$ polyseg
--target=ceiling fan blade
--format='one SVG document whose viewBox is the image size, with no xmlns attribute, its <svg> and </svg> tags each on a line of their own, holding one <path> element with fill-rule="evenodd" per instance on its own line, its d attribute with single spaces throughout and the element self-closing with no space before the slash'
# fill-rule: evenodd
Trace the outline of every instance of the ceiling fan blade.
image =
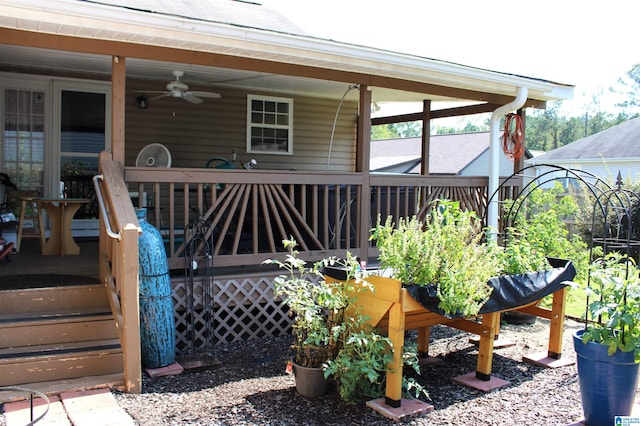
<svg viewBox="0 0 640 426">
<path fill-rule="evenodd" d="M 161 92 L 156 92 L 159 93 L 164 93 L 164 94 L 157 96 L 154 97 L 149 99 L 149 101 L 150 101 L 161 98 L 171 96 L 173 95 L 171 93 Z"/>
<path fill-rule="evenodd" d="M 198 104 L 203 102 L 202 99 L 199 98 L 195 96 L 191 93 L 189 92 L 187 92 L 182 94 L 181 98 L 195 104 Z"/>
<path fill-rule="evenodd" d="M 154 94 L 166 94 L 168 93 L 166 90 L 162 91 L 151 91 L 147 90 L 145 91 L 141 90 L 137 90 L 136 93 Z"/>
<path fill-rule="evenodd" d="M 196 91 L 191 91 L 186 93 L 199 97 L 212 98 L 221 98 L 221 94 L 212 92 Z"/>
</svg>

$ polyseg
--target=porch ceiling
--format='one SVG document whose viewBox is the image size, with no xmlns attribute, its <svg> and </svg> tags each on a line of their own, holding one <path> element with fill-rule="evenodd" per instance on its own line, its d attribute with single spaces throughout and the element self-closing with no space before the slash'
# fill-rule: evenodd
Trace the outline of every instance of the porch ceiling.
<svg viewBox="0 0 640 426">
<path fill-rule="evenodd" d="M 347 83 L 243 70 L 209 67 L 197 65 L 132 58 L 128 58 L 126 64 L 128 77 L 137 79 L 158 81 L 158 90 L 162 90 L 167 82 L 174 79 L 171 71 L 178 70 L 184 71 L 185 75 L 181 80 L 190 85 L 239 88 L 278 93 L 286 93 L 340 99 L 348 87 Z M 63 73 L 78 76 L 100 76 L 105 79 L 109 79 L 111 74 L 111 56 L 0 44 L 0 54 L 4 64 L 0 66 L 0 71 L 30 71 L 36 73 Z M 373 100 L 379 102 L 420 102 L 425 98 L 425 94 L 374 87 Z M 438 96 L 436 100 L 448 101 L 444 96 Z M 357 93 L 351 92 L 350 97 L 357 98 Z"/>
</svg>

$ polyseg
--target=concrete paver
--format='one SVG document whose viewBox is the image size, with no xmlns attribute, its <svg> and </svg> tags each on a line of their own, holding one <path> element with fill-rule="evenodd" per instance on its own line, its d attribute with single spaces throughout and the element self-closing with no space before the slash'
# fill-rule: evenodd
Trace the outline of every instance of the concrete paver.
<svg viewBox="0 0 640 426">
<path fill-rule="evenodd" d="M 35 425 L 39 426 L 136 426 L 135 421 L 120 407 L 109 389 L 104 388 L 93 390 L 63 393 L 58 396 L 50 396 L 49 412 Z M 29 406 L 29 401 L 20 401 L 5 404 L 5 415 L 7 426 L 23 426 L 29 424 L 31 416 Z M 34 401 L 34 420 L 44 412 L 46 405 L 45 400 L 37 397 Z"/>
</svg>

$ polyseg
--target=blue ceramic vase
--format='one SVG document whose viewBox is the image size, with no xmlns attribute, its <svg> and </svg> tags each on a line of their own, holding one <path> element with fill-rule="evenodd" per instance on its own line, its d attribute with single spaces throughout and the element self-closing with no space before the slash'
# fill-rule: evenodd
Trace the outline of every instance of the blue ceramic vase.
<svg viewBox="0 0 640 426">
<path fill-rule="evenodd" d="M 163 241 L 160 232 L 152 225 L 146 221 L 146 209 L 135 209 L 142 232 L 138 239 L 139 253 L 139 280 L 140 326 L 142 364 L 145 368 L 159 368 L 175 362 L 175 322 L 168 264 Z"/>
</svg>

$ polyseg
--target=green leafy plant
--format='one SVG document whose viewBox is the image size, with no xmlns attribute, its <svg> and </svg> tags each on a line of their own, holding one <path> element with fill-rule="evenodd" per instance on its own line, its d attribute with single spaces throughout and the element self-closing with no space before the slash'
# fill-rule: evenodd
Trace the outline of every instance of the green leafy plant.
<svg viewBox="0 0 640 426">
<path fill-rule="evenodd" d="M 326 258 L 309 266 L 300 258 L 294 239 L 283 240 L 283 245 L 289 251 L 284 260 L 266 260 L 264 264 L 274 264 L 288 272 L 274 279 L 274 295 L 282 298 L 294 317 L 292 328 L 294 340 L 291 346 L 294 364 L 306 367 L 324 367 L 325 378 L 333 374 L 336 380 L 341 398 L 347 403 L 355 403 L 366 397 L 375 398 L 384 394 L 383 386 L 388 366 L 393 356 L 391 341 L 365 326 L 365 317 L 359 313 L 354 302 L 361 291 L 372 291 L 372 286 L 366 282 L 365 271 L 361 270 L 358 260 L 347 252 L 346 259 Z M 402 379 L 405 391 L 416 396 L 427 393 L 423 387 L 412 379 Z M 324 279 L 322 272 L 328 266 L 337 267 L 346 274 L 343 280 Z M 404 351 L 405 365 L 419 373 L 416 351 Z"/>
<path fill-rule="evenodd" d="M 346 311 L 353 299 L 357 287 L 366 287 L 367 283 L 361 279 L 363 274 L 357 259 L 347 252 L 346 259 L 342 260 L 333 257 L 321 260 L 309 267 L 306 262 L 298 257 L 300 253 L 296 250 L 297 242 L 293 239 L 283 240 L 284 246 L 288 253 L 284 261 L 269 259 L 263 264 L 275 264 L 288 273 L 276 277 L 274 283 L 274 293 L 276 297 L 282 297 L 283 301 L 289 308 L 289 312 L 293 317 L 292 331 L 294 341 L 291 347 L 293 354 L 293 362 L 304 367 L 320 367 L 329 360 L 335 358 L 342 346 L 348 330 L 352 325 L 346 321 Z M 327 282 L 322 275 L 323 267 L 339 265 L 346 271 L 347 279 L 343 281 L 335 281 Z"/>
<path fill-rule="evenodd" d="M 555 182 L 554 186 L 548 189 L 538 188 L 533 189 L 524 200 L 515 201 L 511 200 L 505 201 L 505 212 L 518 207 L 518 213 L 513 215 L 511 226 L 506 229 L 506 241 L 501 258 L 501 273 L 511 275 L 543 270 L 551 268 L 546 257 L 556 257 L 572 260 L 578 274 L 576 281 L 585 281 L 589 263 L 589 253 L 586 244 L 579 234 L 570 234 L 565 220 L 575 217 L 578 211 L 578 205 L 574 197 L 566 195 L 563 187 L 559 182 Z"/>
<path fill-rule="evenodd" d="M 489 297 L 492 289 L 486 282 L 499 270 L 496 250 L 481 242 L 483 235 L 479 220 L 474 212 L 461 210 L 458 202 L 437 201 L 423 222 L 415 216 L 409 219 L 400 218 L 396 226 L 390 217 L 382 224 L 379 217 L 370 239 L 375 240 L 379 251 L 380 267 L 390 269 L 393 277 L 401 281 L 406 285 L 436 286 L 436 295 L 440 299 L 439 306 L 445 313 L 466 316 L 474 316 Z"/>
<path fill-rule="evenodd" d="M 585 314 L 587 322 L 582 338 L 583 343 L 592 342 L 599 343 L 607 346 L 610 355 L 619 350 L 625 352 L 634 352 L 634 362 L 640 362 L 640 271 L 632 258 L 616 253 L 611 253 L 593 262 L 590 269 L 590 284 L 587 288 L 589 298 L 593 300 L 589 303 Z"/>
<path fill-rule="evenodd" d="M 384 390 L 387 367 L 393 358 L 392 343 L 389 339 L 372 331 L 361 330 L 350 334 L 343 347 L 336 358 L 327 362 L 325 372 L 325 377 L 333 376 L 336 382 L 339 393 L 342 399 L 349 404 L 355 404 L 365 400 L 374 399 L 384 395 Z M 421 395 L 428 397 L 426 389 L 412 378 L 403 377 L 403 393 L 408 396 L 417 398 Z M 411 368 L 418 374 L 420 373 L 416 348 L 406 347 L 403 355 L 404 365 Z"/>
</svg>

